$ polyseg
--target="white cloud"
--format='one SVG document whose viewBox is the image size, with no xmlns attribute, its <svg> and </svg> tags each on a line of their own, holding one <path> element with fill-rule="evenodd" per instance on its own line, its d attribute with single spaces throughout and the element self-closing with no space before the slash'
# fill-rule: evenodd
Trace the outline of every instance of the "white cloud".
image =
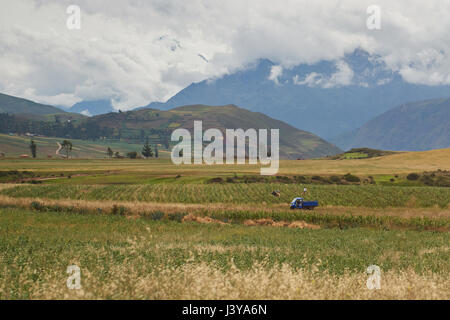
<svg viewBox="0 0 450 320">
<path fill-rule="evenodd" d="M 316 87 L 329 88 L 348 85 L 352 84 L 353 77 L 354 73 L 350 67 L 346 63 L 342 61 L 336 62 L 336 67 L 337 71 L 329 76 L 324 75 L 313 72 L 307 75 L 304 80 L 300 80 L 298 75 L 293 77 L 293 83 L 297 85 L 306 85 L 310 87 Z"/>
<path fill-rule="evenodd" d="M 276 2 L 265 0 L 207 0 L 154 0 L 146 1 L 124 0 L 119 2 L 79 0 L 75 3 L 81 7 L 81 30 L 66 29 L 67 6 L 75 2 L 71 0 L 0 0 L 0 92 L 32 98 L 36 101 L 68 106 L 80 100 L 112 98 L 116 108 L 126 109 L 147 104 L 151 101 L 165 100 L 192 82 L 213 78 L 240 69 L 259 58 L 268 58 L 279 66 L 272 72 L 280 72 L 300 63 L 312 63 L 323 59 L 338 60 L 356 48 L 361 48 L 373 54 L 379 54 L 386 63 L 410 82 L 432 84 L 450 84 L 450 18 L 450 1 L 403 0 L 399 1 L 377 0 L 381 10 L 381 30 L 366 29 L 367 7 L 374 3 L 370 0 L 332 0 L 311 2 L 306 0 L 281 0 Z M 301 80 L 311 85 L 334 86 L 351 83 L 351 70 L 342 65 L 337 73 L 329 79 L 314 73 Z M 278 81 L 279 76 L 271 72 L 272 81 Z"/>
<path fill-rule="evenodd" d="M 90 110 L 85 109 L 87 110 L 84 110 L 80 112 L 82 115 L 89 116 L 89 117 L 93 115 L 88 111 Z"/>
<path fill-rule="evenodd" d="M 278 65 L 276 65 L 271 67 L 270 75 L 269 75 L 268 79 L 271 80 L 277 84 L 279 84 L 279 80 L 278 78 L 282 75 L 283 71 L 283 70 L 282 66 Z"/>
</svg>

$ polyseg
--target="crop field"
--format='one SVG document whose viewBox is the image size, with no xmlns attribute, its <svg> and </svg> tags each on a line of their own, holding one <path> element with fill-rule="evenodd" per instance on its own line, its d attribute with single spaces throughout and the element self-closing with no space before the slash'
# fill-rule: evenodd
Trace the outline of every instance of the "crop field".
<svg viewBox="0 0 450 320">
<path fill-rule="evenodd" d="M 411 173 L 428 178 L 450 169 L 450 149 L 425 152 L 402 153 L 367 159 L 280 161 L 280 177 L 255 179 L 259 172 L 258 166 L 242 165 L 190 165 L 174 166 L 166 159 L 135 160 L 125 159 L 0 159 L 0 176 L 5 183 L 0 183 L 0 299 L 281 299 L 450 299 L 450 188 L 426 185 L 419 179 L 410 181 L 405 177 Z M 338 184 L 301 183 L 294 177 L 320 175 L 322 183 L 332 175 L 344 175 L 349 173 L 359 176 L 361 182 L 347 182 L 343 180 Z M 304 186 L 309 190 L 304 198 L 319 201 L 319 207 L 314 210 L 289 210 L 289 201 L 302 193 Z M 81 273 L 81 289 L 71 290 L 66 286 L 67 268 L 71 265 L 79 266 Z M 381 269 L 381 288 L 370 291 L 365 284 L 369 276 L 366 270 L 372 264 Z M 280 191 L 280 198 L 270 194 L 275 190 Z"/>
<path fill-rule="evenodd" d="M 308 198 L 320 199 L 322 205 L 330 205 L 356 207 L 381 208 L 386 207 L 434 207 L 447 208 L 450 202 L 450 188 L 428 187 L 406 187 L 374 186 L 309 185 L 281 184 L 240 184 L 161 184 L 139 185 L 109 185 L 105 186 L 91 185 L 57 185 L 59 184 L 37 186 L 33 185 L 22 185 L 0 191 L 1 194 L 13 197 L 60 199 L 131 201 L 174 203 L 219 203 L 242 204 L 280 204 L 288 202 L 301 193 L 303 185 L 308 188 Z M 280 190 L 282 195 L 278 197 L 269 196 L 273 190 Z"/>
<path fill-rule="evenodd" d="M 0 216 L 2 231 L 0 235 L 0 298 L 27 299 L 52 298 L 106 298 L 172 299 L 187 298 L 201 299 L 216 298 L 304 299 L 395 298 L 417 299 L 449 298 L 448 262 L 450 257 L 448 233 L 351 229 L 347 230 L 331 229 L 307 229 L 215 224 L 201 224 L 193 222 L 155 221 L 148 219 L 129 219 L 120 216 L 78 215 L 56 212 L 35 213 L 28 210 L 2 209 Z M 365 270 L 369 264 L 377 264 L 383 272 L 380 290 L 369 291 L 365 285 L 367 277 Z M 77 264 L 81 268 L 82 290 L 69 290 L 65 287 L 67 266 Z"/>
</svg>

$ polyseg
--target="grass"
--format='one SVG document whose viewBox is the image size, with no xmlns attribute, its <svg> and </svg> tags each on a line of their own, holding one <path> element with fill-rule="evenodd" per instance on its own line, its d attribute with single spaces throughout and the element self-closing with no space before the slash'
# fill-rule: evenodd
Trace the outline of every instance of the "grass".
<svg viewBox="0 0 450 320">
<path fill-rule="evenodd" d="M 46 158 L 50 156 L 54 158 L 60 158 L 55 153 L 58 148 L 57 142 L 61 143 L 64 139 L 63 138 L 41 137 L 34 137 L 0 134 L 0 152 L 4 152 L 7 157 L 15 157 L 26 154 L 31 156 L 29 146 L 31 140 L 34 140 L 37 145 L 37 154 L 38 158 Z M 73 150 L 70 155 L 75 158 L 107 158 L 106 150 L 110 146 L 114 151 L 118 151 L 122 154 L 132 151 L 136 151 L 138 152 L 142 149 L 142 145 L 128 143 L 124 141 L 102 141 L 104 140 L 91 141 L 75 139 L 70 139 L 73 145 Z"/>
<path fill-rule="evenodd" d="M 305 229 L 254 227 L 231 225 L 184 223 L 146 219 L 129 219 L 119 216 L 69 214 L 62 212 L 33 212 L 15 209 L 0 209 L 0 299 L 76 298 L 138 298 L 142 299 L 213 298 L 364 298 L 449 299 L 449 233 L 367 230 L 358 228 L 346 230 L 333 229 L 313 230 Z M 366 268 L 373 263 L 381 267 L 382 273 L 382 289 L 375 292 L 365 288 Z M 66 289 L 66 267 L 75 263 L 82 269 L 82 291 Z"/>
<path fill-rule="evenodd" d="M 358 152 L 353 152 L 349 153 L 345 153 L 343 157 L 345 158 L 343 159 L 356 159 L 367 158 L 368 156 L 367 154 Z"/>
<path fill-rule="evenodd" d="M 211 177 L 224 175 L 241 174 L 260 174 L 260 165 L 214 165 L 210 166 L 198 165 L 183 165 L 179 166 L 173 165 L 169 159 L 150 160 L 110 159 L 72 159 L 68 160 L 54 159 L 40 159 L 36 161 L 32 159 L 1 159 L 0 164 L 0 170 L 9 170 L 58 171 L 120 171 L 124 173 L 133 173 L 152 172 L 159 175 L 206 176 Z M 331 175 L 352 173 L 358 175 L 369 175 L 408 174 L 412 172 L 417 172 L 442 170 L 450 168 L 450 149 L 443 149 L 421 152 L 408 152 L 366 159 L 332 160 L 281 160 L 279 175 L 293 175 L 304 174 L 308 175 L 319 174 Z M 28 147 L 21 153 L 28 153 Z"/>
<path fill-rule="evenodd" d="M 450 149 L 425 152 L 400 153 L 368 159 L 281 161 L 279 175 L 327 176 L 351 173 L 362 179 L 372 176 L 377 185 L 329 185 L 270 182 L 240 183 L 204 183 L 214 178 L 241 177 L 259 174 L 259 166 L 222 165 L 218 166 L 192 165 L 175 166 L 167 159 L 136 160 L 124 159 L 0 159 L 0 171 L 9 184 L 0 184 L 0 299 L 134 299 L 449 299 L 450 188 L 419 186 L 420 180 L 404 183 L 408 173 L 450 169 Z M 288 210 L 289 201 L 303 191 L 305 185 L 308 189 L 307 199 L 319 199 L 320 206 L 314 211 Z M 381 290 L 371 291 L 366 288 L 366 268 L 373 263 L 382 269 Z M 72 264 L 80 265 L 82 276 L 82 290 L 68 290 L 66 268 Z M 41 184 L 18 184 L 17 176 L 26 179 L 44 179 Z M 281 198 L 270 195 L 273 190 L 281 190 Z"/>
<path fill-rule="evenodd" d="M 18 197 L 58 199 L 68 199 L 136 201 L 175 203 L 219 203 L 242 204 L 254 204 L 260 207 L 267 204 L 288 204 L 293 198 L 301 193 L 303 185 L 287 184 L 208 184 L 162 184 L 138 185 L 108 185 L 104 186 L 94 185 L 43 185 L 39 186 L 21 185 L 1 190 L 0 194 L 12 197 Z M 309 185 L 307 199 L 318 199 L 321 206 L 331 205 L 353 207 L 381 208 L 390 207 L 408 207 L 415 208 L 434 207 L 447 208 L 450 200 L 450 189 L 437 187 L 400 187 L 382 186 L 324 185 Z M 278 198 L 271 195 L 272 190 L 280 190 L 282 195 Z"/>
<path fill-rule="evenodd" d="M 422 231 L 450 231 L 449 211 L 445 211 L 432 209 L 425 212 L 416 210 L 369 211 L 365 209 L 351 210 L 347 207 L 341 208 L 337 207 L 327 207 L 308 213 L 298 210 L 291 211 L 285 207 L 263 207 L 246 205 L 204 204 L 173 204 L 134 202 L 117 202 L 74 200 L 50 200 L 34 198 L 12 198 L 0 195 L 0 206 L 24 208 L 39 212 L 46 212 L 50 211 L 92 214 L 120 215 L 130 217 L 142 217 L 154 220 L 172 220 L 181 221 L 188 220 L 203 223 L 219 223 L 253 225 L 261 225 L 296 228 L 334 228 L 345 229 L 361 227 L 384 230 L 399 229 L 404 229 Z"/>
</svg>

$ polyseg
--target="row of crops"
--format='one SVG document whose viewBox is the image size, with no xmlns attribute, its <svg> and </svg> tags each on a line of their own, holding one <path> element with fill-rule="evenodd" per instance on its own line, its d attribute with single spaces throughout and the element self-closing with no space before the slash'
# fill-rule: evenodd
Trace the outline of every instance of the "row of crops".
<svg viewBox="0 0 450 320">
<path fill-rule="evenodd" d="M 304 185 L 268 184 L 187 184 L 183 185 L 165 184 L 155 184 L 153 185 L 110 185 L 100 186 L 78 185 L 46 185 L 34 186 L 26 185 L 4 189 L 0 193 L 13 197 L 24 197 L 58 199 L 110 200 L 123 201 L 142 201 L 172 203 L 232 203 L 236 204 L 253 203 L 260 205 L 275 203 L 286 203 L 296 196 L 300 196 Z M 426 187 L 359 186 L 331 185 L 309 185 L 306 199 L 318 199 L 322 205 L 357 206 L 378 208 L 389 207 L 430 207 L 437 206 L 444 208 L 448 206 L 450 198 L 450 188 Z M 270 193 L 274 190 L 278 190 L 282 193 L 280 198 L 273 197 Z"/>
</svg>

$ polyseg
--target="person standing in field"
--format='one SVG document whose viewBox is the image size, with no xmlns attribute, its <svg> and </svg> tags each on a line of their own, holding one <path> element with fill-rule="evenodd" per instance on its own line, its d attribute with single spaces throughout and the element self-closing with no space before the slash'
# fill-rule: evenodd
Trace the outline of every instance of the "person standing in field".
<svg viewBox="0 0 450 320">
<path fill-rule="evenodd" d="M 303 188 L 302 196 L 305 197 L 307 193 L 308 192 L 306 187 Z"/>
</svg>

